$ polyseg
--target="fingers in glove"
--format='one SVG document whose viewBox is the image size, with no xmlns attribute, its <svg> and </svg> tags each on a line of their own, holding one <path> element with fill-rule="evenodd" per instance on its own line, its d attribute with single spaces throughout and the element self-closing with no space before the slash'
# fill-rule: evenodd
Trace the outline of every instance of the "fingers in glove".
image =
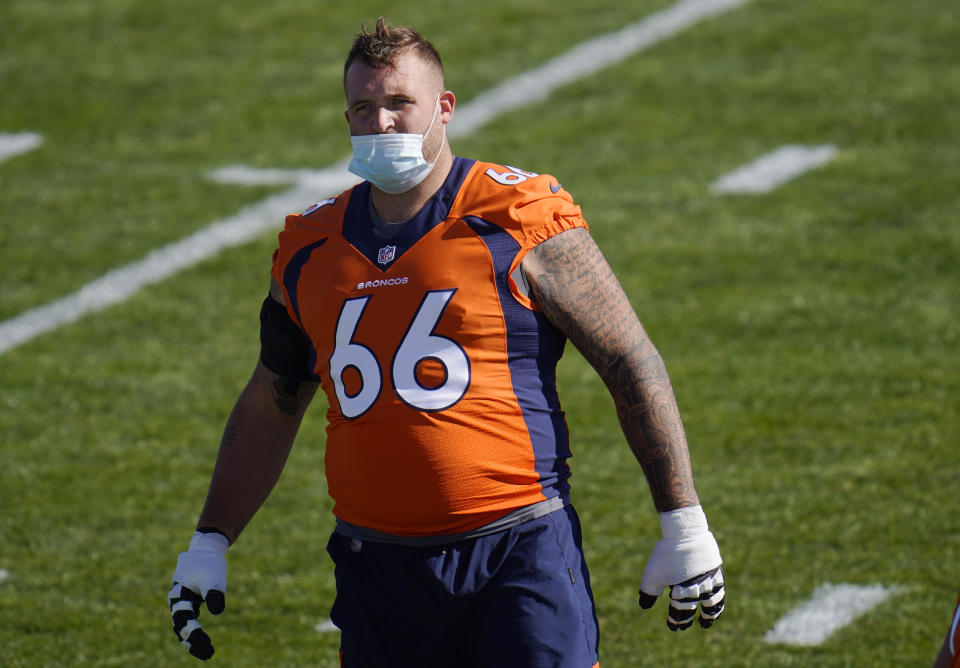
<svg viewBox="0 0 960 668">
<path fill-rule="evenodd" d="M 199 613 L 199 608 L 203 598 L 197 593 L 185 587 L 179 583 L 175 583 L 168 595 L 169 604 L 174 632 L 183 646 L 187 648 L 192 655 L 203 660 L 207 660 L 213 655 L 214 651 L 210 638 L 202 629 L 197 620 Z"/>
<path fill-rule="evenodd" d="M 224 611 L 225 607 L 225 596 L 223 592 L 212 588 L 207 594 L 205 601 L 208 610 L 211 614 L 218 615 Z"/>
<path fill-rule="evenodd" d="M 639 594 L 639 606 L 644 609 L 649 609 L 654 605 L 658 598 L 658 596 L 649 594 L 640 589 Z"/>
<path fill-rule="evenodd" d="M 692 601 L 708 601 L 713 598 L 716 593 L 723 591 L 723 577 L 721 568 L 717 567 L 711 571 L 671 586 L 671 598 L 675 600 Z M 711 601 L 705 605 L 715 605 L 715 601 Z"/>
<path fill-rule="evenodd" d="M 181 644 L 188 649 L 189 653 L 197 658 L 205 661 L 211 658 L 214 654 L 214 650 L 211 640 L 207 634 L 198 625 L 189 635 L 186 640 L 182 640 Z"/>
<path fill-rule="evenodd" d="M 718 567 L 703 576 L 698 583 L 701 612 L 699 623 L 704 628 L 709 628 L 717 619 L 723 611 L 725 600 L 725 591 L 722 567 Z"/>
<path fill-rule="evenodd" d="M 668 613 L 667 626 L 672 631 L 685 630 L 692 625 L 698 605 L 699 599 L 684 599 L 678 600 L 671 598 L 670 607 Z"/>
<path fill-rule="evenodd" d="M 701 614 L 699 618 L 700 625 L 704 628 L 709 628 L 723 612 L 725 603 L 725 588 L 721 582 L 718 589 L 711 593 L 701 595 Z"/>
<path fill-rule="evenodd" d="M 671 606 L 668 615 L 668 627 L 673 631 L 684 630 L 692 625 L 694 615 L 699 604 L 701 611 L 699 622 L 703 628 L 709 628 L 723 611 L 725 594 L 722 568 L 718 566 L 709 572 L 696 576 L 671 587 Z"/>
</svg>

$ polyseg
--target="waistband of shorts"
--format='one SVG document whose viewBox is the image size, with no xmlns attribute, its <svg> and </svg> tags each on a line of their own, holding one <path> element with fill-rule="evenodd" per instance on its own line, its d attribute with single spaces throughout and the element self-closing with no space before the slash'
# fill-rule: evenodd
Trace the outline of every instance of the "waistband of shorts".
<svg viewBox="0 0 960 668">
<path fill-rule="evenodd" d="M 500 518 L 480 527 L 462 533 L 419 536 L 402 536 L 384 533 L 347 522 L 336 517 L 335 532 L 350 538 L 356 538 L 367 541 L 413 546 L 432 546 L 447 545 L 459 541 L 478 538 L 507 530 L 559 510 L 570 505 L 569 493 L 565 495 L 548 499 L 511 511 Z"/>
</svg>

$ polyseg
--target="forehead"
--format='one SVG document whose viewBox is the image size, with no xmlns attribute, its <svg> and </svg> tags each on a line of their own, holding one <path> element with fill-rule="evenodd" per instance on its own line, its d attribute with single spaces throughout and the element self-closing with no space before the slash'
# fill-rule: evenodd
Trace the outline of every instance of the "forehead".
<svg viewBox="0 0 960 668">
<path fill-rule="evenodd" d="M 359 60 L 350 65 L 345 78 L 345 92 L 348 103 L 357 99 L 363 99 L 385 95 L 403 94 L 412 96 L 423 95 L 432 96 L 442 88 L 442 79 L 436 68 L 414 53 L 404 53 L 399 55 L 392 65 L 374 68 Z"/>
</svg>

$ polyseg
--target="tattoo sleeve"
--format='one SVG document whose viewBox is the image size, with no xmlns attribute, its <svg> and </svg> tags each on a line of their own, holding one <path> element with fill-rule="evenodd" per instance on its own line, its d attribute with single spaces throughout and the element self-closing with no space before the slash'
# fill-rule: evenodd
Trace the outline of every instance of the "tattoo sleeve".
<svg viewBox="0 0 960 668">
<path fill-rule="evenodd" d="M 235 444 L 237 439 L 237 430 L 236 425 L 229 421 L 225 428 L 221 442 L 221 447 L 228 448 Z"/>
<path fill-rule="evenodd" d="M 610 267 L 585 229 L 575 229 L 560 234 L 538 245 L 523 261 L 523 268 L 537 307 L 577 348 L 598 373 L 612 395 L 620 424 L 632 451 L 644 471 L 656 507 L 660 512 L 699 503 L 693 480 L 687 443 L 672 386 L 661 356 L 647 335 Z"/>
<path fill-rule="evenodd" d="M 278 410 L 287 415 L 296 415 L 306 408 L 316 391 L 317 384 L 310 382 L 298 382 L 279 375 L 269 370 L 261 362 L 255 371 L 254 379 L 272 399 Z"/>
</svg>

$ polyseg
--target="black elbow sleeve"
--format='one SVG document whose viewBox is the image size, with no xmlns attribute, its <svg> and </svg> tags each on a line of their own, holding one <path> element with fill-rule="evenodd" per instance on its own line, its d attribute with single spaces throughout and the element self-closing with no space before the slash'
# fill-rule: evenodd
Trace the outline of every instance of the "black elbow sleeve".
<svg viewBox="0 0 960 668">
<path fill-rule="evenodd" d="M 261 345 L 260 360 L 267 369 L 295 384 L 310 380 L 313 376 L 309 368 L 311 344 L 304 332 L 294 323 L 287 312 L 285 307 L 269 296 L 263 302 L 260 314 L 260 335 Z"/>
</svg>

